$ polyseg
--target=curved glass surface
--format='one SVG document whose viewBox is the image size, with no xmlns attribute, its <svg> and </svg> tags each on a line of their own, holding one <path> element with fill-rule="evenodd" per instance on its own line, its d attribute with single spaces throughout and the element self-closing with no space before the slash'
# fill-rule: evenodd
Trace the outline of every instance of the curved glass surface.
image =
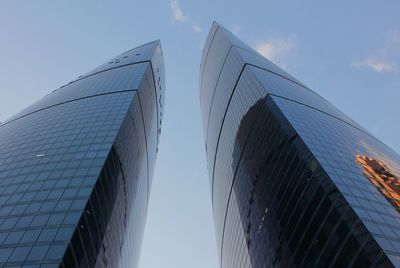
<svg viewBox="0 0 400 268">
<path fill-rule="evenodd" d="M 221 267 L 391 267 L 400 265 L 400 215 L 398 211 L 399 198 L 400 156 L 382 143 L 327 101 L 300 82 L 247 47 L 224 28 L 214 23 L 210 32 L 203 55 L 200 83 L 200 96 L 214 216 Z"/>
<path fill-rule="evenodd" d="M 156 41 L 119 55 L 112 63 L 108 63 L 54 91 L 4 123 L 0 127 L 0 266 L 21 267 L 137 267 L 146 214 L 162 119 L 164 83 L 164 71 L 160 42 Z"/>
</svg>

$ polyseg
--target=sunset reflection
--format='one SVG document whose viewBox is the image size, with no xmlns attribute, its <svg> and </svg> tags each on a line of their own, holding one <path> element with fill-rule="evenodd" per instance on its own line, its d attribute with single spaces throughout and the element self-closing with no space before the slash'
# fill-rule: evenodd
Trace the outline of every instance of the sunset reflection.
<svg viewBox="0 0 400 268">
<path fill-rule="evenodd" d="M 356 158 L 357 162 L 363 167 L 363 173 L 398 211 L 400 212 L 400 178 L 393 173 L 383 161 L 365 156 L 357 155 Z"/>
</svg>

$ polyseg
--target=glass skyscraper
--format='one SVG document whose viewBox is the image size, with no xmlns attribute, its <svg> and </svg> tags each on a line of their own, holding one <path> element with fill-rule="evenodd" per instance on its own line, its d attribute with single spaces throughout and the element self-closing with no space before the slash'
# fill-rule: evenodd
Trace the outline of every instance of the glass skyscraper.
<svg viewBox="0 0 400 268">
<path fill-rule="evenodd" d="M 154 41 L 121 54 L 90 72 L 59 88 L 0 125 L 0 267 L 137 267 L 153 173 L 161 129 L 165 86 L 163 56 L 159 41 Z"/>
<path fill-rule="evenodd" d="M 400 266 L 400 156 L 323 98 L 286 72 L 263 57 L 215 22 L 209 33 L 203 53 L 200 74 L 200 97 L 214 217 L 221 267 L 387 267 Z"/>
</svg>

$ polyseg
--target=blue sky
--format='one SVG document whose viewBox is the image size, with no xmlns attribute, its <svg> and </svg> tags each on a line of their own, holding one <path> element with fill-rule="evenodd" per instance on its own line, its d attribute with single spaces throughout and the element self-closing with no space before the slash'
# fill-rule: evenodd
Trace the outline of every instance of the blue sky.
<svg viewBox="0 0 400 268">
<path fill-rule="evenodd" d="M 122 52 L 154 39 L 161 39 L 165 57 L 166 79 L 166 96 L 165 117 L 160 147 L 153 184 L 140 263 L 140 268 L 219 267 L 216 248 L 199 105 L 199 66 L 203 44 L 212 21 L 216 20 L 321 95 L 330 101 L 395 150 L 400 151 L 399 133 L 400 68 L 400 2 L 394 0 L 370 1 L 253 1 L 212 0 L 192 1 L 187 0 L 107 1 L 38 1 L 4 0 L 0 4 L 0 121 L 4 120 L 46 94 Z"/>
</svg>

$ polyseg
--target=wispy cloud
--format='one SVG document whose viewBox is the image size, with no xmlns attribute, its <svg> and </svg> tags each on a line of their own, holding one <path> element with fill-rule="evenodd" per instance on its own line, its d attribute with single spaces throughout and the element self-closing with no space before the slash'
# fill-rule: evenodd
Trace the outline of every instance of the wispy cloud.
<svg viewBox="0 0 400 268">
<path fill-rule="evenodd" d="M 192 28 L 195 33 L 201 33 L 203 30 L 203 28 L 192 20 L 185 14 L 184 13 L 180 6 L 178 2 L 178 0 L 170 0 L 170 4 L 171 14 L 173 22 L 178 22 L 183 23 L 183 22 L 191 24 Z"/>
<path fill-rule="evenodd" d="M 357 60 L 353 60 L 350 64 L 351 66 L 359 69 L 364 68 L 368 68 L 373 71 L 381 73 L 388 72 L 392 72 L 397 70 L 400 68 L 396 62 L 400 61 L 400 30 L 392 30 L 385 33 L 384 41 L 381 47 L 375 50 L 369 55 L 361 59 Z"/>
<path fill-rule="evenodd" d="M 170 6 L 172 14 L 172 17 L 174 21 L 180 22 L 184 22 L 186 19 L 186 17 L 183 13 L 182 9 L 181 9 L 177 0 L 171 0 L 170 2 Z"/>
<path fill-rule="evenodd" d="M 197 25 L 193 25 L 193 30 L 197 33 L 201 33 L 203 30 L 203 28 Z"/>
<path fill-rule="evenodd" d="M 272 38 L 262 41 L 256 42 L 255 50 L 260 53 L 260 54 L 284 68 L 288 65 L 282 62 L 286 57 L 296 46 L 296 35 L 292 35 L 284 38 Z"/>
<path fill-rule="evenodd" d="M 370 68 L 374 71 L 379 72 L 389 72 L 393 71 L 397 69 L 397 65 L 394 63 L 385 62 L 377 59 L 369 58 L 364 60 L 358 61 L 353 61 L 351 62 L 351 66 L 358 68 L 366 68 L 364 67 Z"/>
</svg>

